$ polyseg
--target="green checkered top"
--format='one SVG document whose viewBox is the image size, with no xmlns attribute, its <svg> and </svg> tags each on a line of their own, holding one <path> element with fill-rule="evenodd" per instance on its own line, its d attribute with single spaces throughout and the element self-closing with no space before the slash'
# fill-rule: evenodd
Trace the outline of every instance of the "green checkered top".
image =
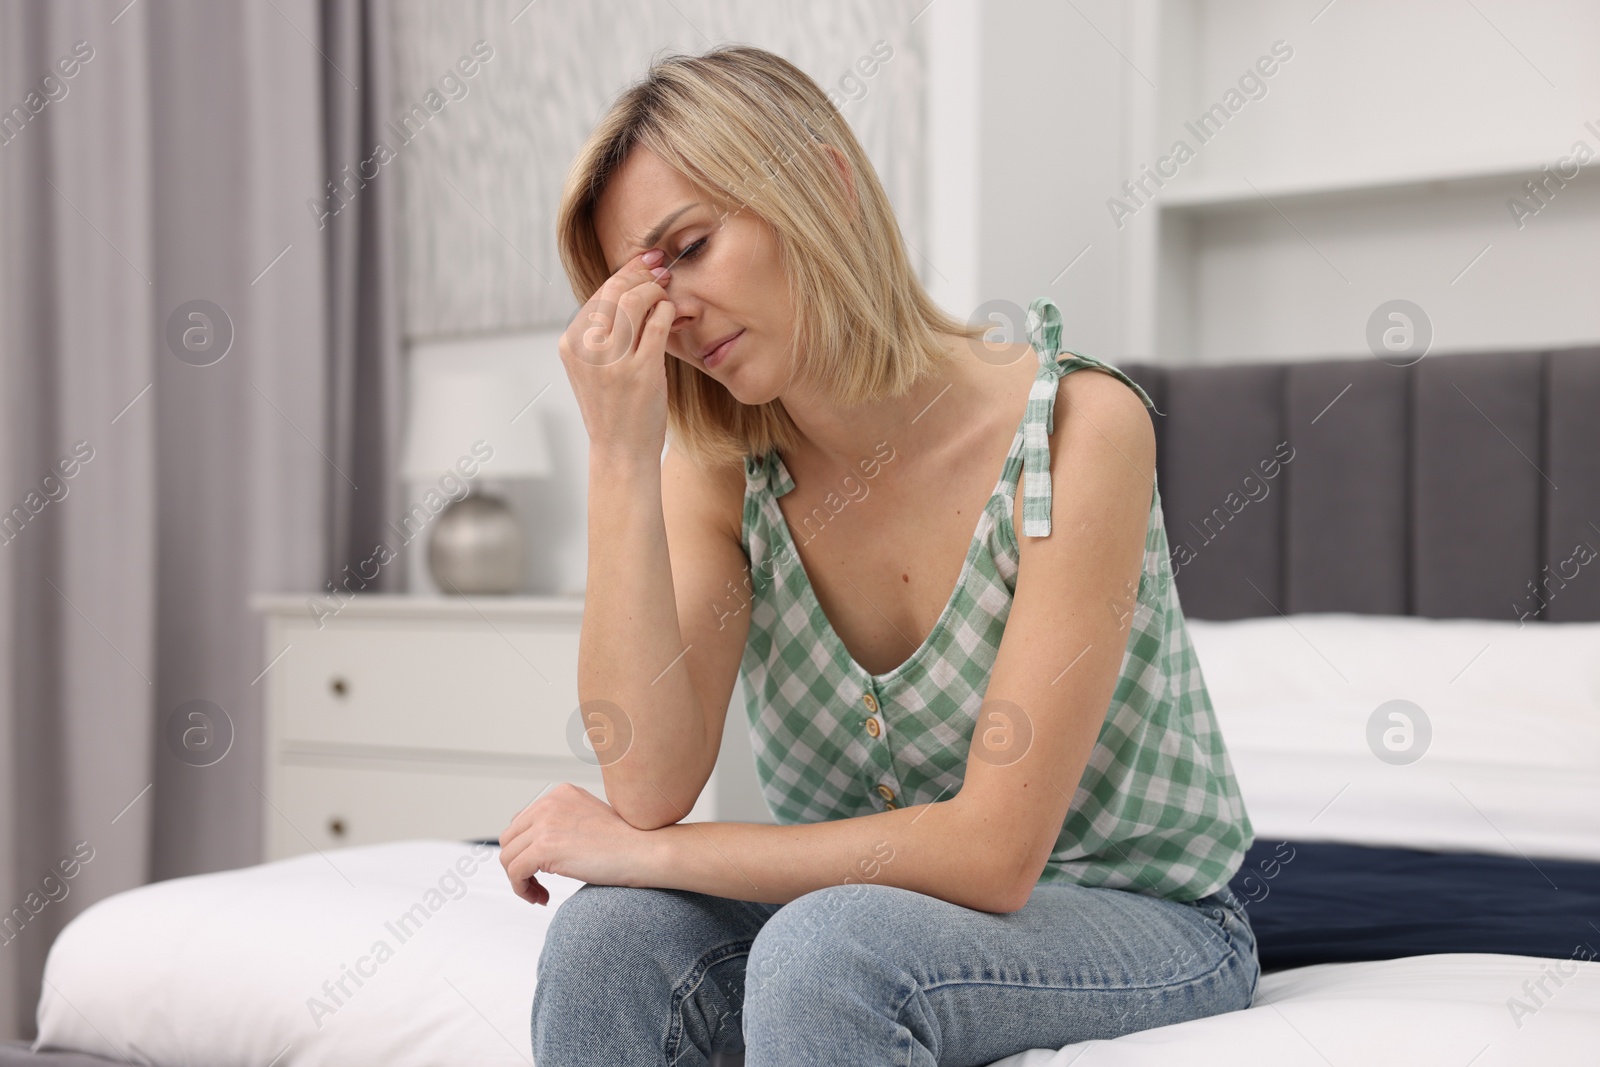
<svg viewBox="0 0 1600 1067">
<path fill-rule="evenodd" d="M 1024 498 L 1024 537 L 1050 534 L 1049 436 L 1060 377 L 1087 366 L 1110 373 L 1154 407 L 1143 390 L 1116 367 L 1076 353 L 1060 358 L 1061 313 L 1047 297 L 1028 307 L 1028 337 L 1042 364 L 998 482 L 980 517 L 954 591 L 928 638 L 903 664 L 874 676 L 852 659 L 820 607 L 777 499 L 795 485 L 774 448 L 762 457 L 746 456 L 742 538 L 751 569 L 750 629 L 740 668 L 759 780 L 773 816 L 783 825 L 846 818 L 943 799 L 961 789 L 975 725 L 1012 602 L 1020 562 L 1012 519 L 1019 475 Z M 1184 902 L 1208 895 L 1229 882 L 1254 836 L 1186 627 L 1170 566 L 1159 493 L 1153 483 L 1141 580 L 1124 604 L 1107 605 L 1128 629 L 1119 678 L 1100 733 L 1039 882 L 1120 888 Z M 990 704 L 982 713 L 1005 728 L 1014 726 Z M 1062 664 L 1039 664 L 1039 670 L 1058 675 Z"/>
</svg>

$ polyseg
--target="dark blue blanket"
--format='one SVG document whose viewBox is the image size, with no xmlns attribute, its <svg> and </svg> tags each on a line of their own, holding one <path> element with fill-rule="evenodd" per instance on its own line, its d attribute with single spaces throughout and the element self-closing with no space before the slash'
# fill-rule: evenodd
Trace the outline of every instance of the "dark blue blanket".
<svg viewBox="0 0 1600 1067">
<path fill-rule="evenodd" d="M 1263 971 L 1320 963 L 1388 959 L 1419 954 L 1477 952 L 1594 960 L 1600 949 L 1600 863 L 1296 841 L 1256 840 L 1229 885 L 1247 907 Z"/>
<path fill-rule="evenodd" d="M 1600 863 L 1325 843 L 1255 840 L 1229 885 L 1245 906 L 1258 941 L 1258 954 L 1263 972 L 1320 963 L 1387 959 L 1435 953 L 1498 953 L 1555 958 L 1600 959 Z"/>
</svg>

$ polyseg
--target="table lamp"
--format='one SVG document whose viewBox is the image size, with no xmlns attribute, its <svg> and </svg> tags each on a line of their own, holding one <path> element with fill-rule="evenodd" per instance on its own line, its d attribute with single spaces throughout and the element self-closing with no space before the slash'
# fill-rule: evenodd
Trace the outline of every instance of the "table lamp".
<svg viewBox="0 0 1600 1067">
<path fill-rule="evenodd" d="M 507 371 L 456 368 L 417 373 L 409 409 L 408 430 L 401 474 L 409 482 L 436 482 L 450 474 L 468 483 L 468 493 L 445 508 L 436 520 L 428 542 L 429 570 L 440 592 L 467 594 L 507 594 L 517 592 L 526 574 L 526 540 L 522 524 L 504 498 L 480 491 L 476 479 L 542 478 L 551 474 L 552 466 L 539 413 L 528 401 L 535 394 L 520 375 Z M 484 448 L 481 441 L 493 449 L 489 458 L 483 459 Z M 475 465 L 479 468 L 472 479 L 463 474 Z"/>
</svg>

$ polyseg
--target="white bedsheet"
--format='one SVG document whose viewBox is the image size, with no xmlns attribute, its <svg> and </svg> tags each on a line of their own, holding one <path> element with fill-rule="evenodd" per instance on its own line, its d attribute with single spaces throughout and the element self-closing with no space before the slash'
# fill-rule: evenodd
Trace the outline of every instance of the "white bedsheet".
<svg viewBox="0 0 1600 1067">
<path fill-rule="evenodd" d="M 1440 954 L 1379 961 L 1317 965 L 1263 974 L 1252 1008 L 1104 1040 L 1074 1044 L 1060 1050 L 1035 1050 L 1002 1059 L 990 1067 L 1334 1067 L 1433 1067 L 1496 1067 L 1593 1063 L 1600 1059 L 1600 963 L 1492 954 Z M 1511 1009 L 1513 997 L 1531 1011 Z M 1535 985 L 1543 979 L 1546 996 Z"/>
<path fill-rule="evenodd" d="M 448 875 L 474 856 L 470 845 L 445 841 L 411 841 L 306 855 L 250 868 L 154 883 L 98 902 L 70 924 L 51 949 L 38 1015 L 41 1048 L 68 1048 L 150 1064 L 236 1067 L 338 1065 L 526 1067 L 535 966 L 551 911 L 515 897 L 492 851 L 456 884 Z M 1395 1065 L 1447 1064 L 1451 1067 L 1592 1062 L 1600 1043 L 1600 963 L 1492 955 L 1437 955 L 1382 962 L 1322 965 L 1263 975 L 1254 1007 L 1243 1011 L 1059 1050 L 1037 1050 L 1002 1059 L 997 1067 L 1100 1067 L 1104 1065 Z M 358 966 L 369 974 L 336 1003 L 325 987 Z M 551 876 L 552 907 L 569 898 L 581 883 Z M 403 942 L 391 926 L 416 905 L 424 908 Z M 1522 984 L 1543 978 L 1548 992 L 1535 1003 Z M 1507 1003 L 1514 996 L 1535 1010 L 1517 1020 Z M 386 942 L 394 954 L 379 963 L 372 950 Z"/>
</svg>

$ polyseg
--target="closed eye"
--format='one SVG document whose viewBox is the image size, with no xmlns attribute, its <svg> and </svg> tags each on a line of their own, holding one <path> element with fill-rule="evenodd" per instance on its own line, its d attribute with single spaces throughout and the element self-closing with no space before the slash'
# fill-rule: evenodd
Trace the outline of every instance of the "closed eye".
<svg viewBox="0 0 1600 1067">
<path fill-rule="evenodd" d="M 703 252 L 704 246 L 707 242 L 708 238 L 703 238 L 690 245 L 682 251 L 674 262 L 680 261 L 686 259 L 691 260 L 697 257 Z"/>
</svg>

